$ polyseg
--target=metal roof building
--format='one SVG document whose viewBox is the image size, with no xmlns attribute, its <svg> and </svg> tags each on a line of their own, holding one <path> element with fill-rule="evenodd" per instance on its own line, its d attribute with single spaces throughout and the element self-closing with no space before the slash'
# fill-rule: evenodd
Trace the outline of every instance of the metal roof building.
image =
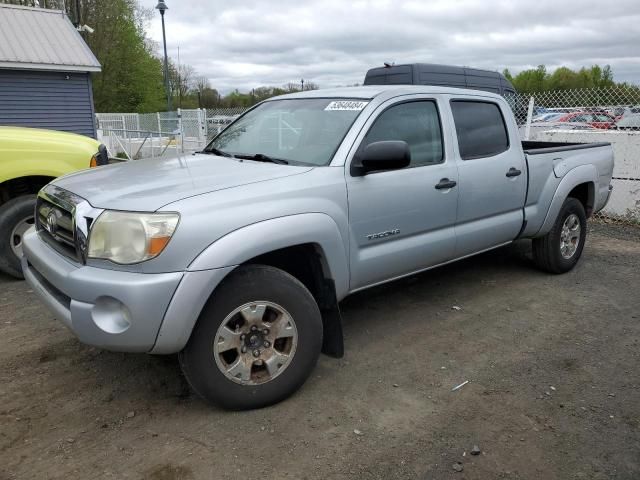
<svg viewBox="0 0 640 480">
<path fill-rule="evenodd" d="M 62 11 L 0 4 L 0 125 L 14 125 L 53 129 L 73 132 L 95 137 L 95 120 L 90 73 L 101 71 L 100 64 L 69 19 Z"/>
</svg>

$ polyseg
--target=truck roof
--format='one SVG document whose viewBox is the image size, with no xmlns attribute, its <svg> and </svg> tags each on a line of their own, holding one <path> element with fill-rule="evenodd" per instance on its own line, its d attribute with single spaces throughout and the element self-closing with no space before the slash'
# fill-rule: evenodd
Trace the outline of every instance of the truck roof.
<svg viewBox="0 0 640 480">
<path fill-rule="evenodd" d="M 342 87 L 303 91 L 274 97 L 272 99 L 318 98 L 345 98 L 372 99 L 380 95 L 384 94 L 389 97 L 400 95 L 415 94 L 450 94 L 454 95 L 467 94 L 477 96 L 483 96 L 495 98 L 501 98 L 498 94 L 466 88 L 459 88 L 429 85 L 373 85 L 369 86 Z"/>
</svg>

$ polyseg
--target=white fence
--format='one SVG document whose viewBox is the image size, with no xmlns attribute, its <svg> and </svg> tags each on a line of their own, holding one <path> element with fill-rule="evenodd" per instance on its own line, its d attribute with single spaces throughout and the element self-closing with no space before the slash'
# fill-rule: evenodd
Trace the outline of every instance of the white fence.
<svg viewBox="0 0 640 480">
<path fill-rule="evenodd" d="M 640 88 L 634 87 L 553 91 L 542 92 L 531 95 L 518 94 L 506 97 L 517 119 L 522 139 L 568 142 L 611 142 L 615 152 L 614 189 L 610 202 L 600 216 L 609 219 L 635 222 L 640 223 Z M 201 149 L 222 129 L 246 110 L 242 107 L 229 109 L 200 109 L 144 114 L 96 114 L 98 127 L 104 143 L 108 146 L 111 152 L 130 159 L 176 155 L 180 152 L 191 152 Z"/>
<path fill-rule="evenodd" d="M 179 152 L 192 152 L 203 148 L 211 138 L 243 112 L 245 108 L 232 108 L 230 109 L 179 109 L 175 112 L 161 112 L 145 114 L 127 113 L 97 113 L 96 118 L 99 136 L 113 154 L 130 159 L 165 156 L 175 156 Z"/>
</svg>

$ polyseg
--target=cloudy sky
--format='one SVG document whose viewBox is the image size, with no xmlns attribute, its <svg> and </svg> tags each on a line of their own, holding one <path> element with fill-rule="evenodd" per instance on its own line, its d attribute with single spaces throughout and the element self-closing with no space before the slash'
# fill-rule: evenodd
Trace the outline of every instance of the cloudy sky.
<svg viewBox="0 0 640 480">
<path fill-rule="evenodd" d="M 385 61 L 398 63 L 419 62 L 454 64 L 501 70 L 507 67 L 513 72 L 543 64 L 550 68 L 565 65 L 573 68 L 595 64 L 611 64 L 616 80 L 640 83 L 640 0 L 425 0 L 421 1 L 261 0 L 224 1 L 220 0 L 166 0 L 169 10 L 166 14 L 169 55 L 175 59 L 179 45 L 181 62 L 190 64 L 201 74 L 209 78 L 213 87 L 225 92 L 235 87 L 244 92 L 261 85 L 279 86 L 303 78 L 323 87 L 361 83 L 367 68 L 382 65 Z M 160 18 L 157 12 L 147 27 L 151 39 L 161 42 Z M 155 7 L 156 0 L 140 0 L 144 7 Z"/>
</svg>

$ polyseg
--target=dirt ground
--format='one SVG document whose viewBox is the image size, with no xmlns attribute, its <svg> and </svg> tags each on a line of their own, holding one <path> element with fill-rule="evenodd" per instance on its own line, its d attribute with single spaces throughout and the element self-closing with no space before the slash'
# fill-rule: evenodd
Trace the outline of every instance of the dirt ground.
<svg viewBox="0 0 640 480">
<path fill-rule="evenodd" d="M 315 372 L 299 393 L 279 405 L 251 412 L 227 412 L 210 407 L 192 394 L 182 378 L 175 358 L 105 352 L 82 345 L 40 305 L 25 283 L 0 277 L 0 479 L 91 478 L 146 479 L 485 479 L 640 479 L 640 229 L 594 225 L 583 257 L 576 270 L 558 277 L 536 271 L 529 262 L 527 242 L 352 296 L 343 303 L 347 354 L 341 361 L 323 356 Z M 475 444 L 483 451 L 480 455 L 469 455 Z M 454 392 L 451 388 L 465 381 L 470 382 Z M 456 461 L 461 463 L 463 472 L 454 471 Z"/>
</svg>

